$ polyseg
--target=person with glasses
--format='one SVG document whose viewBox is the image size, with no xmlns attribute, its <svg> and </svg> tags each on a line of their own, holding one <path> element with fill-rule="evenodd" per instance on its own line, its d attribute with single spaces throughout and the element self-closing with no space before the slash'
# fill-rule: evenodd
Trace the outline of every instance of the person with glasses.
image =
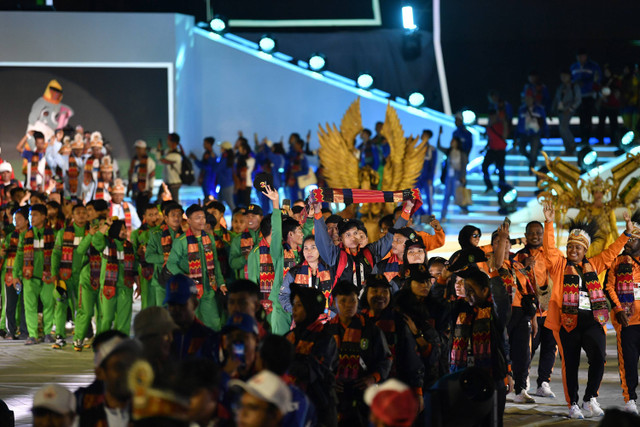
<svg viewBox="0 0 640 427">
<path fill-rule="evenodd" d="M 550 201 L 544 205 L 545 226 L 543 244 L 547 257 L 547 265 L 550 277 L 555 285 L 551 297 L 545 326 L 552 329 L 561 354 L 564 389 L 570 418 L 582 419 L 586 416 L 602 416 L 604 412 L 597 401 L 598 392 L 604 373 L 606 351 L 605 325 L 609 318 L 609 311 L 602 284 L 597 275 L 609 267 L 632 235 L 634 227 L 628 212 L 623 214 L 626 224 L 626 229 L 613 244 L 595 257 L 587 258 L 586 254 L 598 229 L 595 222 L 585 224 L 572 222 L 569 227 L 566 256 L 556 247 L 553 222 L 555 217 L 555 209 Z M 583 399 L 582 410 L 578 404 L 578 372 L 582 348 L 586 351 L 589 364 L 587 384 Z"/>
<path fill-rule="evenodd" d="M 636 390 L 638 383 L 638 360 L 640 352 L 640 210 L 632 216 L 633 229 L 622 253 L 613 262 L 609 270 L 605 288 L 605 292 L 612 304 L 612 311 L 611 320 L 617 334 L 618 365 L 626 411 L 631 413 L 638 414 L 636 403 L 637 397 Z"/>
</svg>

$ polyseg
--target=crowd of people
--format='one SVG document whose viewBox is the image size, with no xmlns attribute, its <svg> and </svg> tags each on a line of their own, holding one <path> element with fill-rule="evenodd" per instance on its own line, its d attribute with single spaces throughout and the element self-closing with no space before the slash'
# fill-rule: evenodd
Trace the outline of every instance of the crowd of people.
<svg viewBox="0 0 640 427">
<path fill-rule="evenodd" d="M 553 205 L 544 204 L 545 223 L 530 221 L 523 236 L 511 236 L 508 220 L 491 233 L 490 244 L 479 246 L 483 230 L 469 224 L 459 231 L 459 249 L 447 260 L 428 253 L 445 245 L 445 234 L 436 217 L 429 218 L 433 234 L 411 227 L 421 200 L 413 193 L 379 192 L 399 203 L 393 214 L 382 218 L 377 241 L 359 219 L 344 218 L 313 197 L 302 201 L 298 187 L 292 207 L 281 203 L 278 186 L 290 187 L 287 178 L 264 172 L 255 176 L 246 143 L 240 135 L 236 153 L 227 146 L 227 157 L 243 157 L 242 186 L 229 228 L 224 217 L 227 205 L 214 197 L 184 209 L 178 201 L 180 183 L 166 178 L 156 201 L 151 202 L 155 165 L 144 141 L 138 141 L 127 184 L 116 178 L 117 163 L 103 147 L 101 135 L 76 129 L 75 136 L 58 132 L 48 144 L 37 131 L 17 144 L 23 160 L 24 182 L 15 180 L 11 163 L 0 162 L 2 210 L 2 317 L 0 325 L 4 338 L 32 345 L 47 343 L 56 351 L 67 346 L 66 322 L 73 321 L 72 349 L 79 352 L 92 348 L 95 354 L 96 382 L 73 393 L 55 385 L 45 387 L 34 397 L 34 417 L 55 417 L 85 425 L 124 425 L 131 420 L 170 418 L 177 423 L 193 422 L 202 425 L 367 425 L 386 426 L 439 425 L 434 420 L 450 417 L 444 403 L 433 403 L 451 375 L 468 375 L 484 387 L 491 405 L 465 415 L 482 425 L 501 425 L 507 393 L 513 392 L 515 403 L 532 403 L 528 382 L 533 352 L 540 352 L 535 393 L 541 400 L 555 397 L 550 385 L 557 350 L 561 355 L 563 388 L 571 419 L 604 414 L 596 398 L 605 367 L 605 324 L 610 318 L 618 334 L 618 357 L 625 409 L 636 414 L 640 291 L 640 214 L 625 214 L 626 228 L 617 240 L 596 257 L 584 256 L 598 236 L 594 223 L 570 223 L 566 254 L 556 247 Z M 460 167 L 470 148 L 471 139 L 449 148 L 447 177 L 462 178 Z M 156 157 L 170 173 L 180 174 L 179 135 L 168 136 L 169 151 Z M 578 378 L 581 348 L 588 353 L 588 384 L 580 400 Z M 220 171 L 213 164 L 213 141 L 205 140 L 207 151 L 199 163 L 204 174 Z M 260 204 L 246 203 L 253 187 L 269 205 L 270 215 Z M 375 158 L 382 141 L 361 150 L 365 162 Z M 142 310 L 132 322 L 133 300 L 140 297 Z M 293 138 L 294 151 L 304 158 L 303 141 Z M 301 160 L 291 168 L 302 173 L 308 164 Z M 209 177 L 202 180 L 203 190 L 213 190 Z"/>
</svg>

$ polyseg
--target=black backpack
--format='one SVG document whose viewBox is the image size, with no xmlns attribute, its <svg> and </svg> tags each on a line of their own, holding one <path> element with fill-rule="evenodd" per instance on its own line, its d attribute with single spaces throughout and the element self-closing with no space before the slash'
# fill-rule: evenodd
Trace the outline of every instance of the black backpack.
<svg viewBox="0 0 640 427">
<path fill-rule="evenodd" d="M 180 144 L 180 152 L 182 159 L 181 163 L 180 178 L 183 185 L 191 185 L 195 180 L 195 175 L 193 165 L 189 157 L 185 155 L 184 151 Z"/>
</svg>

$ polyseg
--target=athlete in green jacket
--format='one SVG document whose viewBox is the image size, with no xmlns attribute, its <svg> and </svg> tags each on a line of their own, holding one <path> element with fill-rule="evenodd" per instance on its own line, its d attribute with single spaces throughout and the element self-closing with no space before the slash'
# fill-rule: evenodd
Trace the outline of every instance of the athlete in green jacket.
<svg viewBox="0 0 640 427">
<path fill-rule="evenodd" d="M 227 289 L 217 255 L 214 237 L 204 232 L 206 221 L 205 210 L 200 206 L 194 204 L 186 210 L 189 229 L 178 238 L 174 240 L 167 264 L 168 269 L 173 275 L 183 273 L 195 280 L 199 288 L 200 301 L 195 315 L 207 326 L 216 331 L 220 330 L 225 321 L 222 304 L 216 293 L 218 289 L 226 295 Z"/>
</svg>

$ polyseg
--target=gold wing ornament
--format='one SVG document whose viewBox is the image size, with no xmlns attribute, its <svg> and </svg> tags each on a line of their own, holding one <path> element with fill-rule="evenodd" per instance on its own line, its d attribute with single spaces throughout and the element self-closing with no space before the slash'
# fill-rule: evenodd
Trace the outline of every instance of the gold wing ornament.
<svg viewBox="0 0 640 427">
<path fill-rule="evenodd" d="M 550 160 L 546 152 L 542 151 L 548 171 L 546 174 L 533 169 L 532 170 L 539 179 L 537 186 L 542 190 L 537 197 L 540 202 L 552 201 L 557 213 L 565 214 L 569 208 L 578 207 L 582 202 L 582 187 L 579 168 L 559 158 Z"/>
<path fill-rule="evenodd" d="M 625 182 L 626 178 L 633 174 L 637 175 L 638 168 L 640 167 L 640 154 L 635 155 L 628 153 L 625 160 L 611 169 L 612 191 L 611 201 L 615 201 L 616 207 L 621 206 L 628 207 L 633 211 L 638 207 L 640 196 L 640 180 L 638 176 L 632 176 L 629 180 Z M 623 182 L 626 185 L 622 186 Z"/>
<path fill-rule="evenodd" d="M 318 135 L 320 144 L 319 157 L 323 167 L 324 175 L 329 186 L 333 188 L 360 188 L 359 175 L 359 153 L 355 146 L 355 137 L 363 130 L 360 108 L 360 101 L 358 97 L 349 107 L 342 120 L 340 130 L 337 129 L 335 124 L 326 124 L 326 129 L 319 125 Z"/>
<path fill-rule="evenodd" d="M 402 190 L 412 188 L 415 184 L 422 170 L 427 148 L 425 140 L 417 144 L 420 136 L 412 137 L 414 136 L 405 137 L 403 129 L 397 114 L 397 111 L 388 104 L 385 117 L 385 121 L 381 133 L 387 141 L 390 147 L 390 154 L 384 167 L 383 176 L 382 190 L 389 191 Z"/>
</svg>

